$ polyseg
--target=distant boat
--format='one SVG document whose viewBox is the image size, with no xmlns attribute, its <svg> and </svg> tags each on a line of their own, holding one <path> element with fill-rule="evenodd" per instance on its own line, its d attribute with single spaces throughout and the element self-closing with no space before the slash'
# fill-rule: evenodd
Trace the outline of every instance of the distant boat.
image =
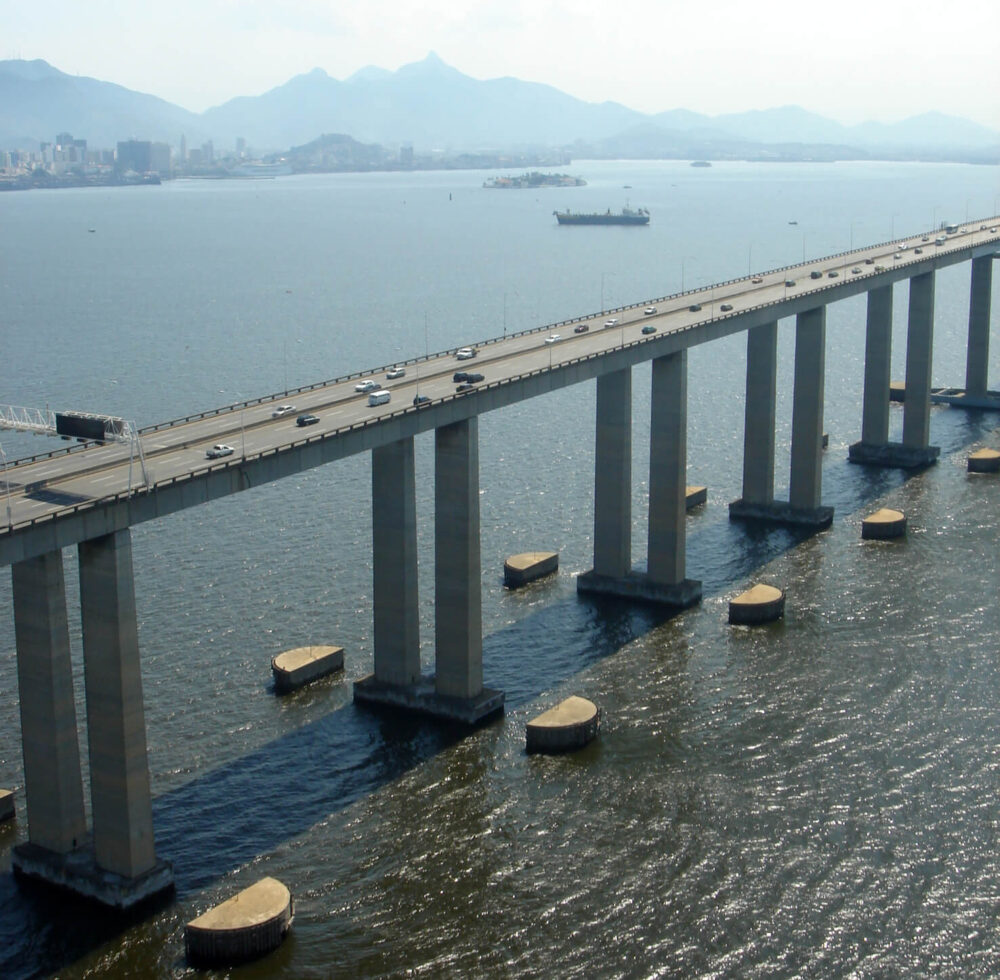
<svg viewBox="0 0 1000 980">
<path fill-rule="evenodd" d="M 702 160 L 691 161 L 690 166 L 695 167 L 710 167 L 713 165 L 708 161 Z"/>
<path fill-rule="evenodd" d="M 547 174 L 535 171 L 517 176 L 510 176 L 490 178 L 483 183 L 483 188 L 496 189 L 519 189 L 545 187 L 573 187 L 586 185 L 586 181 L 581 178 L 566 174 L 559 173 Z"/>
<path fill-rule="evenodd" d="M 603 213 L 573 213 L 568 210 L 564 212 L 553 211 L 560 225 L 647 225 L 650 220 L 649 210 L 644 209 L 632 209 L 625 207 L 619 212 L 614 213 L 609 210 Z"/>
<path fill-rule="evenodd" d="M 790 225 L 796 225 L 799 223 L 795 220 L 791 220 L 787 223 Z"/>
</svg>

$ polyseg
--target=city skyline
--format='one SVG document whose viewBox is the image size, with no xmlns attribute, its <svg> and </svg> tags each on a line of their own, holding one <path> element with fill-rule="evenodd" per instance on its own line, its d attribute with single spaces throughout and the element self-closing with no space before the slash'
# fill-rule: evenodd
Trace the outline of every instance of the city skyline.
<svg viewBox="0 0 1000 980">
<path fill-rule="evenodd" d="M 199 112 L 239 96 L 258 95 L 316 67 L 341 80 L 369 66 L 392 71 L 434 52 L 455 69 L 478 80 L 508 76 L 549 85 L 587 102 L 614 101 L 646 114 L 681 108 L 712 115 L 794 104 L 849 125 L 866 121 L 894 122 L 926 112 L 942 112 L 1000 129 L 1000 94 L 991 47 L 1000 27 L 1000 8 L 989 0 L 957 0 L 944 11 L 917 12 L 901 0 L 866 8 L 862 15 L 812 11 L 788 0 L 774 0 L 765 8 L 722 0 L 710 6 L 656 4 L 651 0 L 629 0 L 614 6 L 484 0 L 459 8 L 439 0 L 419 4 L 351 1 L 336 7 L 317 0 L 181 0 L 166 8 L 83 6 L 57 0 L 44 8 L 8 5 L 1 58 L 43 59 L 62 71 L 111 82 Z"/>
</svg>

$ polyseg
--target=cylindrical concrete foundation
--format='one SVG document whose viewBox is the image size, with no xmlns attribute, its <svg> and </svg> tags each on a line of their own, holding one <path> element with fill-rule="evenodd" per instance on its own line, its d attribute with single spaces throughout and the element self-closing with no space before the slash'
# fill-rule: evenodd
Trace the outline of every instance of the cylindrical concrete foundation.
<svg viewBox="0 0 1000 980">
<path fill-rule="evenodd" d="M 277 879 L 266 877 L 185 925 L 185 945 L 187 956 L 192 962 L 224 965 L 257 958 L 278 947 L 291 925 L 293 917 L 293 901 L 287 887 Z"/>
<path fill-rule="evenodd" d="M 970 454 L 967 460 L 967 470 L 971 473 L 993 473 L 1000 472 L 1000 451 L 984 448 Z"/>
<path fill-rule="evenodd" d="M 526 725 L 526 748 L 528 752 L 542 752 L 551 753 L 564 752 L 583 747 L 596 737 L 599 727 L 599 711 L 593 702 L 578 696 L 572 696 L 534 719 Z"/>
<path fill-rule="evenodd" d="M 766 584 L 758 584 L 730 601 L 729 606 L 729 623 L 740 625 L 754 625 L 776 621 L 782 617 L 784 612 L 785 596 L 782 590 Z"/>
<path fill-rule="evenodd" d="M 903 536 L 906 531 L 906 519 L 902 512 L 895 510 L 884 508 L 866 518 L 862 522 L 862 539 L 881 540 L 891 539 Z"/>
<path fill-rule="evenodd" d="M 320 677 L 327 675 L 343 668 L 344 660 L 343 648 L 334 646 L 306 646 L 286 651 L 272 658 L 271 665 L 275 683 L 275 688 L 278 693 L 286 693 L 304 685 Z"/>
</svg>

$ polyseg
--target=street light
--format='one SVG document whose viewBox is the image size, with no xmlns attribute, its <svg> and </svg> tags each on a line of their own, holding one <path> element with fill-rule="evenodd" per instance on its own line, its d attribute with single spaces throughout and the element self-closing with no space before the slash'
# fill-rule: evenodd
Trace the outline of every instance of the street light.
<svg viewBox="0 0 1000 980">
<path fill-rule="evenodd" d="M 2 458 L 4 479 L 4 483 L 6 494 L 6 509 L 7 513 L 8 527 L 12 529 L 12 514 L 10 496 L 9 482 L 7 478 L 7 456 L 0 445 L 0 458 Z"/>
</svg>

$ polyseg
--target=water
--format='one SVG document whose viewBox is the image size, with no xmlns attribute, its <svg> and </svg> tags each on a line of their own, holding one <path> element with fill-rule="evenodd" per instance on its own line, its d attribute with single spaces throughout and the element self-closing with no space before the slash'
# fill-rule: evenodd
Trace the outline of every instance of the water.
<svg viewBox="0 0 1000 980">
<path fill-rule="evenodd" d="M 157 851 L 175 865 L 176 900 L 134 922 L 114 922 L 88 908 L 17 887 L 9 873 L 9 848 L 26 834 L 26 819 L 0 831 L 0 976 L 185 977 L 182 923 L 266 873 L 286 881 L 296 898 L 295 928 L 279 952 L 231 977 L 534 977 L 993 976 L 1000 970 L 997 929 L 998 575 L 1000 480 L 966 475 L 967 450 L 999 443 L 996 416 L 934 408 L 930 431 L 942 461 L 919 476 L 848 466 L 845 448 L 859 437 L 865 306 L 861 297 L 828 308 L 824 502 L 837 508 L 832 529 L 811 539 L 729 525 L 725 504 L 740 495 L 745 344 L 738 336 L 690 353 L 689 482 L 709 485 L 709 505 L 689 518 L 688 575 L 704 582 L 704 602 L 670 621 L 648 609 L 577 599 L 573 577 L 591 563 L 594 398 L 588 383 L 480 419 L 485 682 L 507 691 L 507 716 L 471 734 L 354 708 L 349 681 L 371 671 L 370 461 L 361 456 L 132 530 Z M 579 162 L 587 188 L 512 192 L 482 190 L 483 173 L 334 175 L 259 182 L 179 182 L 152 188 L 35 192 L 0 197 L 0 402 L 119 414 L 143 424 L 570 316 L 687 288 L 927 229 L 937 221 L 996 213 L 997 169 L 905 164 L 782 165 Z M 572 692 L 595 699 L 605 713 L 601 738 L 579 754 L 555 759 L 524 755 L 524 722 Z M 933 384 L 964 382 L 969 265 L 938 274 Z M 23 786 L 9 576 L 0 588 L 0 787 Z M 270 690 L 269 657 L 295 645 L 330 642 L 346 647 L 347 671 L 280 700 Z M 422 629 L 425 668 L 433 661 L 433 456 L 430 436 L 416 440 Z M 649 369 L 634 370 L 634 557 L 645 558 Z M 785 621 L 753 632 L 726 625 L 727 600 L 755 580 L 776 583 L 788 593 Z M 560 576 L 511 594 L 501 589 L 503 557 L 538 547 L 561 551 Z M 777 496 L 787 493 L 793 324 L 779 324 Z M 650 228 L 558 228 L 550 212 L 620 207 L 626 199 L 653 212 Z M 903 509 L 911 525 L 905 542 L 861 544 L 860 519 L 880 504 Z M 74 554 L 65 555 L 80 720 L 84 717 Z M 893 377 L 904 377 L 906 284 L 896 287 Z M 54 447 L 33 436 L 3 434 L 8 458 Z M 990 383 L 1000 378 L 1000 343 L 992 345 Z M 900 438 L 901 413 L 893 407 L 891 438 Z"/>
</svg>

